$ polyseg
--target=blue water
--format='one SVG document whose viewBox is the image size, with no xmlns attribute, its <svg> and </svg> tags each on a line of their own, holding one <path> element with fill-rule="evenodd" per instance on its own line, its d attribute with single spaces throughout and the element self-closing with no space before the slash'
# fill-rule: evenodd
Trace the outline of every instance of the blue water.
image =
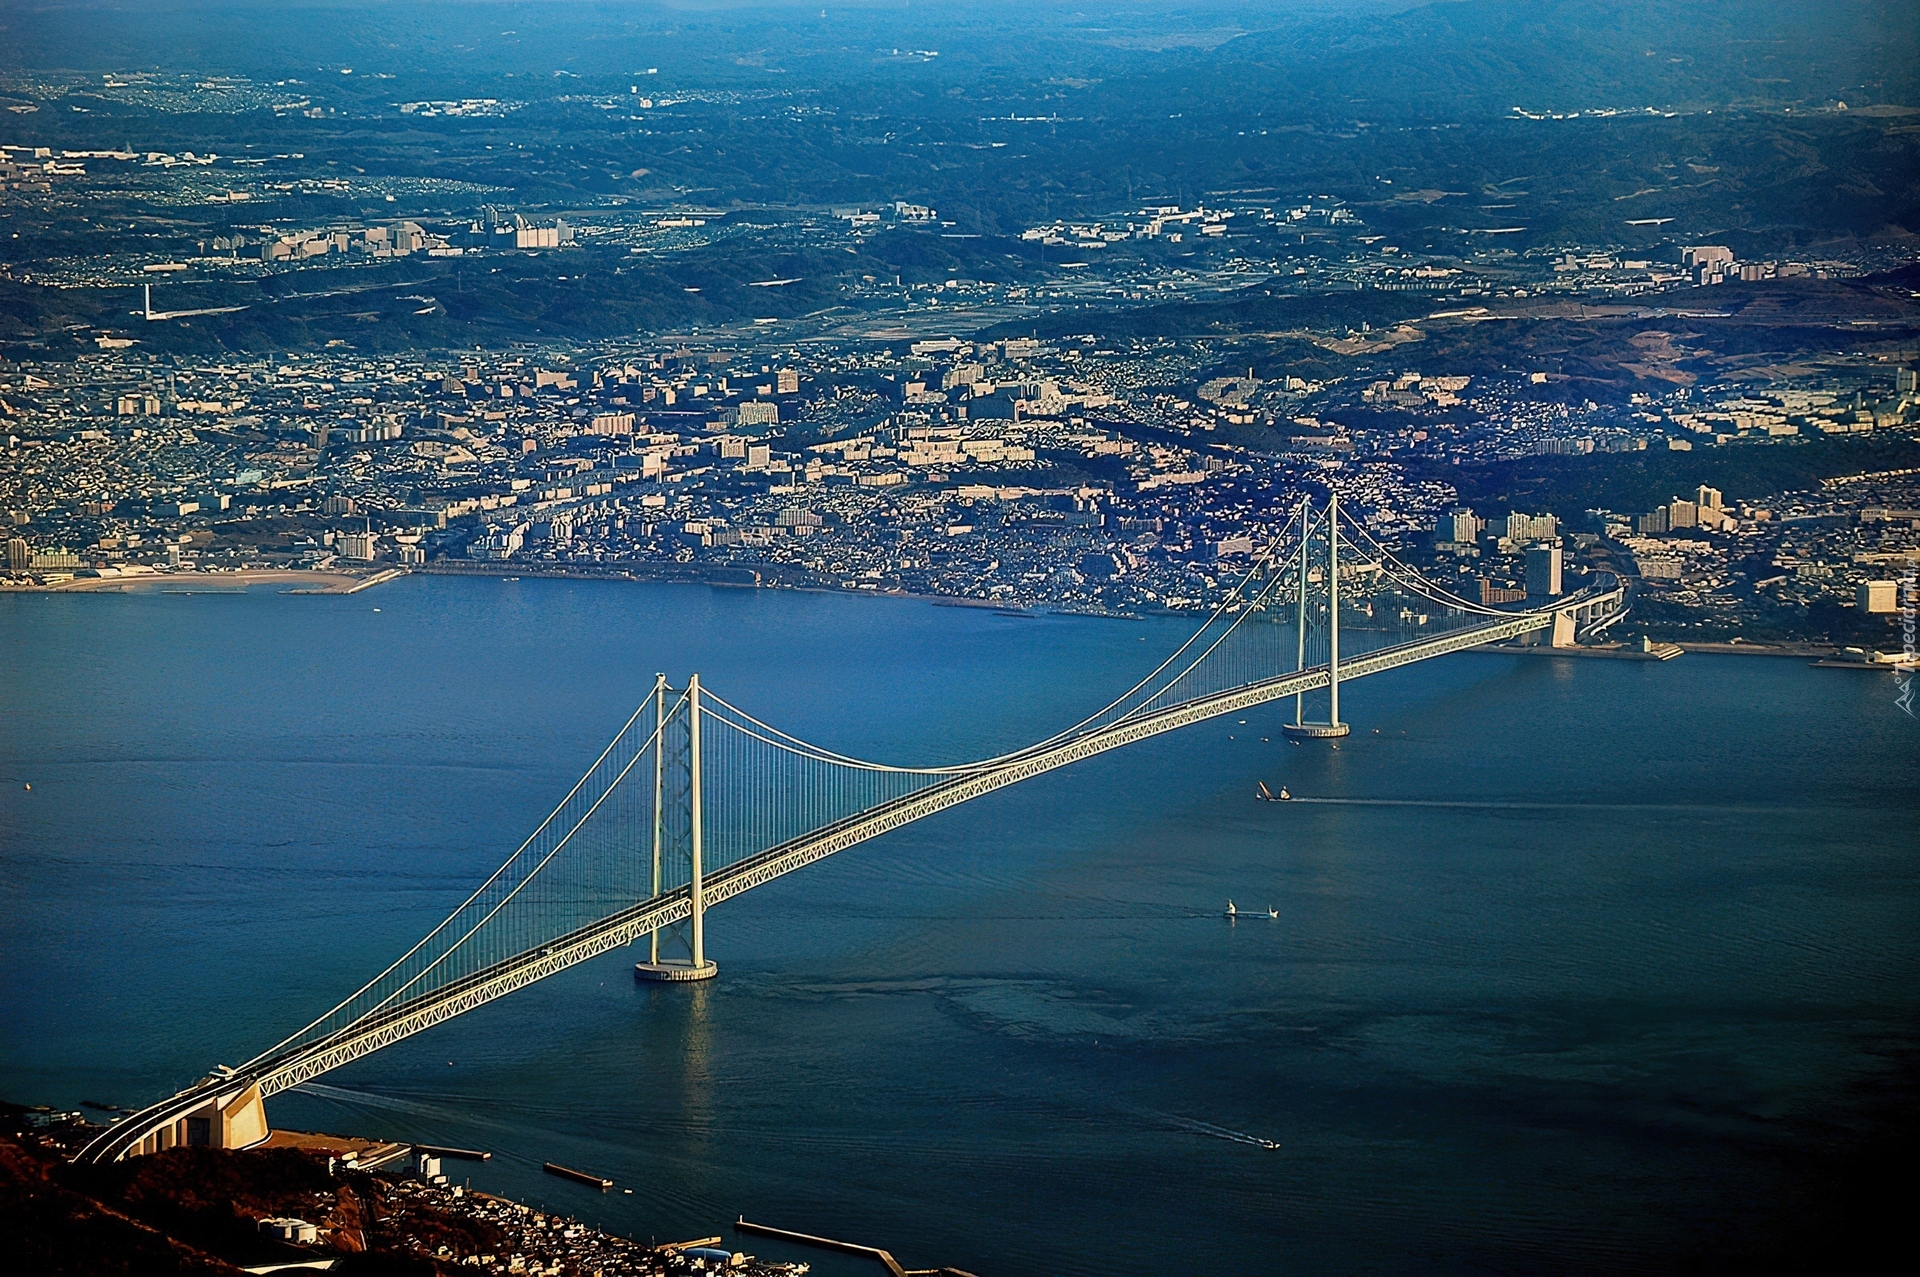
<svg viewBox="0 0 1920 1277">
<path fill-rule="evenodd" d="M 1811 1251 L 1848 1226 L 1849 1175 L 1911 1108 L 1920 988 L 1919 726 L 1896 708 L 1890 677 L 1695 653 L 1666 664 L 1464 655 L 1350 684 L 1342 706 L 1358 732 L 1337 750 L 1280 743 L 1280 706 L 1186 730 L 1019 785 L 825 861 L 713 911 L 707 935 L 722 978 L 691 990 L 635 985 L 628 953 L 607 956 L 359 1062 L 268 1106 L 276 1124 L 494 1149 L 461 1176 L 644 1237 L 708 1236 L 738 1216 L 889 1247 L 908 1265 L 1017 1273 L 1667 1271 Z M 743 709 L 833 749 L 894 761 L 949 761 L 1001 751 L 1076 721 L 1178 644 L 1177 623 L 1007 617 L 904 600 L 636 584 L 410 578 L 355 596 L 0 596 L 0 1095 L 25 1103 L 144 1102 L 265 1047 L 345 995 L 423 932 L 525 836 L 663 672 L 693 671 Z M 593 1169 L 634 1190 L 604 1196 L 540 1174 L 545 1159 Z M 1253 803 L 1256 779 L 1323 802 Z M 812 1254 L 818 1273 L 866 1272 L 859 1262 Z M 1218 917 L 1228 898 L 1279 919 Z"/>
</svg>

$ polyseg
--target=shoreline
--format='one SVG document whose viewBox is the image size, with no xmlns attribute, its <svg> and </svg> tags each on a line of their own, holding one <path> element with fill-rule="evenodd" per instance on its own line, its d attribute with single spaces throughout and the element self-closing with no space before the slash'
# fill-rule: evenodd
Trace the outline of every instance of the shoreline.
<svg viewBox="0 0 1920 1277">
<path fill-rule="evenodd" d="M 1128 620 L 1138 620 L 1156 617 L 1200 617 L 1205 613 L 1166 610 L 1123 613 L 1096 609 L 1078 610 L 1044 602 L 1031 604 L 972 596 L 917 593 L 908 590 L 850 589 L 817 581 L 790 581 L 759 568 L 637 563 L 625 566 L 602 565 L 518 564 L 508 561 L 441 560 L 411 569 L 415 574 L 457 577 L 530 578 L 646 584 L 703 585 L 719 589 L 756 589 L 928 602 L 940 606 L 1018 612 L 1037 617 L 1049 615 Z"/>
<path fill-rule="evenodd" d="M 68 1222 L 60 1240 L 71 1242 L 76 1225 L 93 1235 L 99 1249 L 157 1240 L 165 1250 L 257 1272 L 277 1267 L 326 1267 L 352 1254 L 434 1255 L 441 1265 L 473 1266 L 485 1272 L 665 1274 L 703 1268 L 750 1277 L 804 1277 L 807 1263 L 748 1255 L 728 1246 L 725 1226 L 704 1237 L 681 1241 L 648 1240 L 581 1218 L 591 1197 L 565 1194 L 551 1206 L 472 1187 L 468 1177 L 442 1169 L 445 1159 L 484 1161 L 493 1154 L 381 1138 L 273 1128 L 265 1140 L 246 1149 L 163 1150 L 141 1158 L 146 1196 L 128 1200 L 107 1187 L 82 1184 L 36 1189 L 59 1198 Z M 51 1172 L 102 1127 L 73 1112 L 0 1103 L 0 1199 L 15 1207 L 22 1189 L 54 1183 Z M 237 1227 L 182 1237 L 162 1209 L 158 1219 L 141 1205 L 195 1200 L 231 1191 L 232 1176 L 254 1167 L 273 1169 L 265 1184 L 246 1186 L 230 1205 Z M 614 1188 L 614 1181 L 571 1171 L 566 1174 L 596 1196 Z M 223 1163 L 210 1168 L 208 1153 Z"/>
<path fill-rule="evenodd" d="M 391 569 L 367 575 L 331 570 L 276 568 L 213 572 L 185 571 L 143 573 L 131 576 L 77 578 L 50 584 L 7 584 L 0 587 L 0 593 L 51 595 L 152 592 L 171 593 L 243 593 L 250 587 L 270 585 L 309 586 L 314 588 L 282 591 L 289 594 L 341 596 L 356 593 L 407 574 L 404 569 Z"/>
<path fill-rule="evenodd" d="M 242 593 L 254 586 L 287 585 L 284 595 L 348 596 L 411 574 L 456 577 L 528 578 L 707 586 L 711 588 L 760 589 L 927 602 L 942 607 L 982 610 L 1035 618 L 1055 616 L 1118 620 L 1197 617 L 1199 612 L 1161 609 L 1131 612 L 1063 607 L 1046 601 L 1031 603 L 974 596 L 919 593 L 905 590 L 851 589 L 823 581 L 783 579 L 777 565 L 735 566 L 652 563 L 617 565 L 541 564 L 443 559 L 410 567 L 389 566 L 367 574 L 328 569 L 273 568 L 226 571 L 153 571 L 125 577 L 77 578 L 46 585 L 0 580 L 0 594 L 201 593 Z M 1683 653 L 1790 658 L 1813 661 L 1834 661 L 1842 649 L 1834 644 L 1789 641 L 1778 643 L 1663 641 L 1654 645 L 1669 652 L 1667 657 L 1613 648 L 1530 649 L 1486 644 L 1468 651 L 1661 660 Z"/>
<path fill-rule="evenodd" d="M 1819 659 L 1831 657 L 1842 649 L 1829 644 L 1798 643 L 1772 644 L 1717 642 L 1680 642 L 1675 645 L 1686 651 L 1703 653 Z"/>
</svg>

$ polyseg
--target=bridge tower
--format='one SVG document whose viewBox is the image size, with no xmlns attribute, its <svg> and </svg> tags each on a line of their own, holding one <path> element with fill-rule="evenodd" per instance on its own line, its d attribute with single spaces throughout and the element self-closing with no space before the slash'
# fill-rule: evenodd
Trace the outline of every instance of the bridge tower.
<svg viewBox="0 0 1920 1277">
<path fill-rule="evenodd" d="M 687 951 L 686 958 L 663 958 L 660 952 L 661 928 L 649 932 L 649 960 L 635 965 L 636 979 L 666 982 L 701 981 L 717 976 L 717 965 L 705 959 L 704 946 L 702 735 L 701 687 L 698 674 L 691 674 L 685 694 L 668 710 L 665 674 L 658 674 L 654 690 L 656 740 L 651 855 L 651 888 L 657 898 L 662 888 L 662 859 L 668 843 L 684 830 L 684 846 L 688 860 L 690 913 L 684 938 Z M 668 807 L 684 801 L 684 807 L 670 819 Z"/>
<path fill-rule="evenodd" d="M 1380 556 L 1368 569 L 1434 602 L 1453 625 L 1358 654 L 1341 670 L 1339 641 L 1340 513 L 1336 496 L 1326 506 L 1327 661 L 1312 665 L 1303 628 L 1295 672 L 1280 670 L 1278 607 L 1295 580 L 1280 537 L 1192 636 L 1145 678 L 1089 718 L 1024 748 L 971 762 L 921 767 L 890 766 L 831 751 L 764 723 L 702 686 L 697 674 L 679 691 L 662 675 L 577 783 L 525 841 L 437 926 L 372 979 L 314 1020 L 237 1068 L 227 1068 L 97 1134 L 76 1159 L 95 1165 L 175 1146 L 242 1147 L 268 1137 L 263 1100 L 581 963 L 646 940 L 649 960 L 636 966 L 637 978 L 678 982 L 711 979 L 718 971 L 704 953 L 704 909 L 944 809 L 1137 741 L 1296 697 L 1291 735 L 1322 739 L 1350 734 L 1339 712 L 1339 682 L 1544 631 L 1569 641 L 1603 624 L 1624 595 L 1622 586 L 1586 587 L 1537 611 L 1501 612 L 1425 581 L 1356 522 L 1354 539 Z M 1316 518 L 1303 509 L 1297 601 L 1301 627 L 1309 622 Z M 1329 689 L 1327 721 L 1305 722 L 1301 693 Z M 684 945 L 684 957 L 665 957 L 661 932 Z"/>
<path fill-rule="evenodd" d="M 1338 493 L 1330 493 L 1327 509 L 1327 560 L 1329 712 L 1327 722 L 1303 722 L 1303 694 L 1296 694 L 1295 721 L 1282 727 L 1283 733 L 1292 739 L 1331 739 L 1350 735 L 1350 726 L 1339 719 L 1339 516 Z M 1306 623 L 1310 557 L 1305 549 L 1310 524 L 1308 510 L 1302 509 L 1302 543 L 1296 619 L 1298 635 L 1297 672 L 1306 668 Z"/>
</svg>

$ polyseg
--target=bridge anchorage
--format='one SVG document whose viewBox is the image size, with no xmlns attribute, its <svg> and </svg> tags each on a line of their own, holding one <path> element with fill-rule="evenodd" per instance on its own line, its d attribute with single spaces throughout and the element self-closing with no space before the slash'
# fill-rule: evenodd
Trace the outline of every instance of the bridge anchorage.
<svg viewBox="0 0 1920 1277">
<path fill-rule="evenodd" d="M 241 1147 L 267 1138 L 264 1100 L 582 962 L 644 943 L 637 979 L 708 980 L 718 970 L 705 954 L 704 916 L 710 907 L 912 822 L 1074 762 L 1188 726 L 1293 698 L 1295 732 L 1312 737 L 1345 734 L 1338 699 L 1340 684 L 1454 652 L 1505 641 L 1569 643 L 1616 615 L 1622 591 L 1596 587 L 1508 613 L 1453 594 L 1401 563 L 1333 499 L 1317 509 L 1306 500 L 1199 627 L 1147 674 L 1101 708 L 1046 739 L 973 761 L 919 767 L 877 763 L 812 744 L 747 714 L 692 676 L 677 690 L 663 676 L 573 787 L 528 838 L 437 925 L 384 970 L 311 1022 L 236 1068 L 224 1068 L 100 1133 L 78 1156 L 96 1163 L 182 1145 Z M 1306 721 L 1303 700 L 1326 690 L 1327 720 Z M 1341 652 L 1342 625 L 1365 636 L 1364 651 Z"/>
</svg>

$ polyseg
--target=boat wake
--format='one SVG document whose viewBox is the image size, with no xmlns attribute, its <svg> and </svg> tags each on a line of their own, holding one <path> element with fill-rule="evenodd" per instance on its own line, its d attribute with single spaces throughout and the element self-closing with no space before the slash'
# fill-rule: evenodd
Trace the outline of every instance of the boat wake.
<svg viewBox="0 0 1920 1277">
<path fill-rule="evenodd" d="M 1155 1113 L 1152 1117 L 1173 1129 L 1196 1135 L 1277 1151 L 1281 1146 L 1278 1142 L 1196 1120 L 1163 1113 Z"/>
<path fill-rule="evenodd" d="M 381 1094 L 308 1081 L 291 1089 L 296 1092 L 339 1103 L 367 1108 L 387 1110 L 426 1117 L 442 1118 L 454 1111 L 448 1108 L 400 1096 Z"/>
<path fill-rule="evenodd" d="M 1661 804 L 1447 800 L 1323 797 L 1293 796 L 1288 801 L 1301 804 L 1357 806 L 1530 811 L 1665 811 L 1682 812 L 1721 811 L 1755 813 L 1770 810 L 1765 808 L 1698 804 L 1671 803 Z"/>
</svg>

